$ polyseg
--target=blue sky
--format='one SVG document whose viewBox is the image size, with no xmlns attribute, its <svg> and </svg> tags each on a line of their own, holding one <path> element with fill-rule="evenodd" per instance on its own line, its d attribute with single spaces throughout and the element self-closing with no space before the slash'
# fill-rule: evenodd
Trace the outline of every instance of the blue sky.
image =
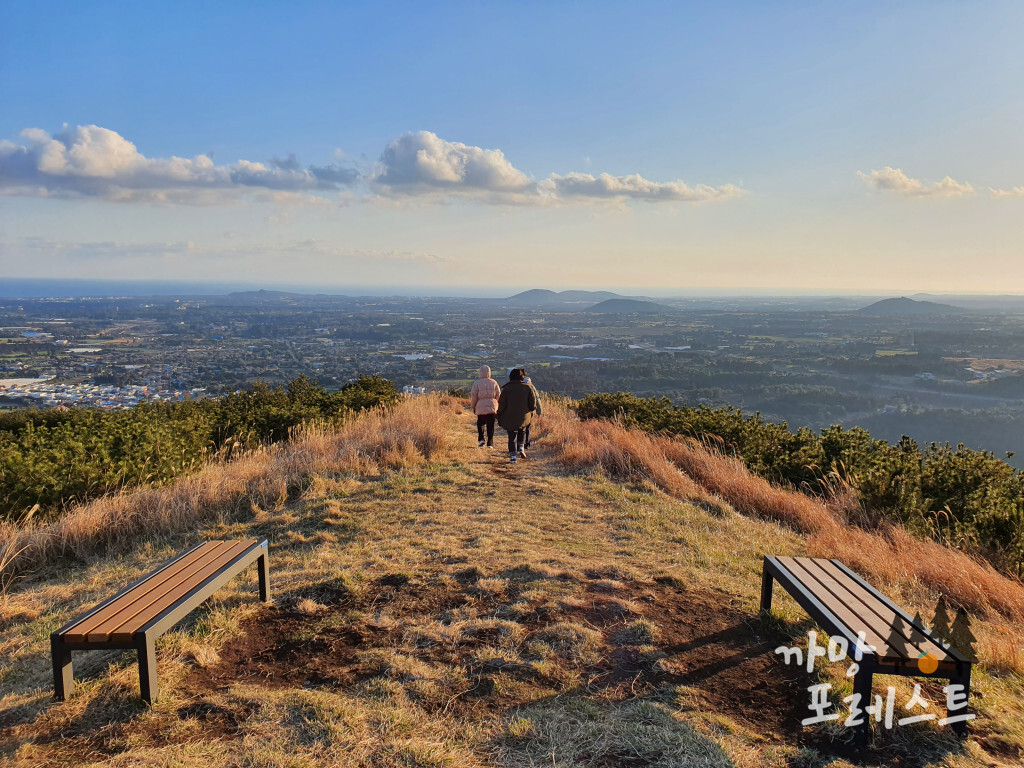
<svg viewBox="0 0 1024 768">
<path fill-rule="evenodd" d="M 243 274 L 254 282 L 497 292 L 524 286 L 788 292 L 1024 291 L 1021 258 L 1024 205 L 1023 5 L 1016 3 L 378 3 L 198 4 L 23 3 L 6 1 L 0 16 L 0 276 L 234 280 Z"/>
</svg>

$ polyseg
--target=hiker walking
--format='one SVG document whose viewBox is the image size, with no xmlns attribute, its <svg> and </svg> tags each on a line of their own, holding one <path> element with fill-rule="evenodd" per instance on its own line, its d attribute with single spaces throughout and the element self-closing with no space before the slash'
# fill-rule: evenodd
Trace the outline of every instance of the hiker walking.
<svg viewBox="0 0 1024 768">
<path fill-rule="evenodd" d="M 483 364 L 478 371 L 478 378 L 473 384 L 471 390 L 471 407 L 477 418 L 478 446 L 483 447 L 485 443 L 485 427 L 486 429 L 486 445 L 492 448 L 496 414 L 498 410 L 501 389 L 497 382 L 492 378 L 489 366 Z"/>
<path fill-rule="evenodd" d="M 510 371 L 509 380 L 501 389 L 497 414 L 499 425 L 508 432 L 508 448 L 510 456 L 510 462 L 515 463 L 518 457 L 526 458 L 524 446 L 525 442 L 526 427 L 530 424 L 537 401 L 532 388 L 523 382 L 523 369 L 515 368 Z"/>
<path fill-rule="evenodd" d="M 536 403 L 535 410 L 535 415 L 539 417 L 542 413 L 541 401 L 539 394 L 536 388 L 532 383 L 530 376 L 526 372 L 524 368 L 521 368 L 524 377 L 523 382 L 528 385 L 533 391 Z M 528 424 L 525 428 L 525 432 L 524 451 L 529 449 L 531 444 L 531 428 L 532 424 Z"/>
</svg>

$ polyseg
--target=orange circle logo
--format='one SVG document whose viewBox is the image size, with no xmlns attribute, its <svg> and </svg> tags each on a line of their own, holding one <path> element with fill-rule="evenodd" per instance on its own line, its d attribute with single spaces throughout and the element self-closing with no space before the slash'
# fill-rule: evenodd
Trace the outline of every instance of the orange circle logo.
<svg viewBox="0 0 1024 768">
<path fill-rule="evenodd" d="M 925 674 L 932 674 L 938 669 L 938 659 L 929 653 L 926 653 L 919 657 L 917 664 L 921 672 Z"/>
</svg>

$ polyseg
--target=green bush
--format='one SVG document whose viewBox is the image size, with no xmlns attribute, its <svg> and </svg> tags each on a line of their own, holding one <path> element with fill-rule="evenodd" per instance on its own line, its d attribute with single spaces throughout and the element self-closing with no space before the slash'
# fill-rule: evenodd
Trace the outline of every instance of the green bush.
<svg viewBox="0 0 1024 768">
<path fill-rule="evenodd" d="M 304 377 L 292 381 L 287 388 L 271 388 L 259 382 L 247 390 L 217 399 L 171 403 L 143 404 L 129 410 L 103 411 L 92 409 L 14 411 L 0 414 L 0 516 L 17 517 L 38 505 L 37 514 L 53 518 L 70 504 L 80 503 L 112 491 L 148 483 L 163 483 L 200 467 L 214 454 L 227 458 L 241 450 L 286 439 L 293 428 L 304 421 L 337 419 L 351 411 L 393 404 L 399 396 L 392 382 L 377 376 L 365 376 L 332 394 Z"/>
</svg>

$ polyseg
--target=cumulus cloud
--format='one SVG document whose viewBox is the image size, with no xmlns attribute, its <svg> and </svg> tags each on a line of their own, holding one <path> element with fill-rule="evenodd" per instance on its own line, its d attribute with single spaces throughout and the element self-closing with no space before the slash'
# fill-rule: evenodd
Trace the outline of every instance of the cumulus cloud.
<svg viewBox="0 0 1024 768">
<path fill-rule="evenodd" d="M 407 133 L 388 143 L 381 157 L 380 165 L 372 177 L 372 182 L 392 193 L 410 194 L 437 189 L 448 191 L 523 192 L 535 187 L 528 176 L 511 164 L 500 150 L 479 148 L 458 142 L 449 142 L 428 131 Z"/>
<path fill-rule="evenodd" d="M 539 186 L 542 190 L 564 199 L 580 198 L 633 199 L 651 202 L 666 201 L 698 202 L 712 200 L 722 200 L 744 195 L 745 191 L 731 184 L 715 187 L 701 184 L 693 188 L 680 181 L 662 183 L 650 181 L 637 174 L 625 176 L 614 176 L 604 173 L 596 177 L 585 173 L 570 173 L 563 176 L 553 174 Z"/>
<path fill-rule="evenodd" d="M 869 186 L 879 191 L 891 192 L 908 197 L 959 197 L 974 194 L 974 188 L 969 183 L 957 181 L 948 176 L 930 185 L 909 176 L 900 169 L 888 167 L 878 170 L 874 170 L 867 174 L 858 171 L 857 175 Z"/>
<path fill-rule="evenodd" d="M 52 135 L 41 129 L 27 129 L 21 133 L 22 143 L 0 141 L 0 194 L 28 196 L 74 196 L 97 197 L 117 201 L 150 201 L 207 203 L 242 196 L 276 200 L 289 199 L 289 195 L 336 190 L 356 182 L 358 174 L 336 166 L 302 168 L 292 154 L 286 160 L 274 159 L 268 164 L 244 160 L 228 165 L 216 165 L 210 156 L 150 158 L 140 153 L 134 144 L 114 131 L 94 125 L 64 129 Z"/>
<path fill-rule="evenodd" d="M 719 187 L 700 185 L 691 187 L 681 181 L 653 182 L 639 175 L 617 176 L 602 174 L 596 177 L 587 173 L 552 174 L 538 183 L 513 165 L 500 150 L 482 148 L 444 140 L 428 130 L 404 134 L 387 145 L 370 180 L 375 191 L 386 196 L 423 196 L 436 198 L 467 197 L 494 203 L 525 205 L 549 205 L 564 202 L 641 200 L 651 202 L 696 202 L 727 199 L 745 194 L 744 190 L 730 184 Z"/>
<path fill-rule="evenodd" d="M 21 132 L 21 142 L 0 141 L 0 195 L 75 197 L 95 197 L 113 201 L 212 204 L 243 198 L 261 201 L 326 203 L 325 195 L 340 192 L 370 194 L 398 205 L 414 199 L 428 203 L 459 199 L 507 205 L 539 206 L 606 201 L 687 202 L 726 200 L 746 193 L 732 184 L 716 187 L 701 184 L 691 187 L 682 181 L 654 182 L 635 174 L 624 176 L 584 173 L 552 174 L 539 182 L 512 164 L 500 149 L 488 149 L 445 140 L 430 131 L 409 132 L 389 142 L 376 164 L 361 171 L 342 162 L 304 167 L 293 153 L 270 158 L 266 163 L 244 160 L 217 166 L 211 156 L 152 158 L 141 154 L 133 143 L 116 132 L 94 125 L 66 128 L 52 135 L 35 127 Z"/>
<path fill-rule="evenodd" d="M 1005 198 L 1024 197 L 1024 186 L 1016 186 L 1008 189 L 1000 189 L 990 188 L 989 191 L 992 197 L 997 198 Z"/>
</svg>

